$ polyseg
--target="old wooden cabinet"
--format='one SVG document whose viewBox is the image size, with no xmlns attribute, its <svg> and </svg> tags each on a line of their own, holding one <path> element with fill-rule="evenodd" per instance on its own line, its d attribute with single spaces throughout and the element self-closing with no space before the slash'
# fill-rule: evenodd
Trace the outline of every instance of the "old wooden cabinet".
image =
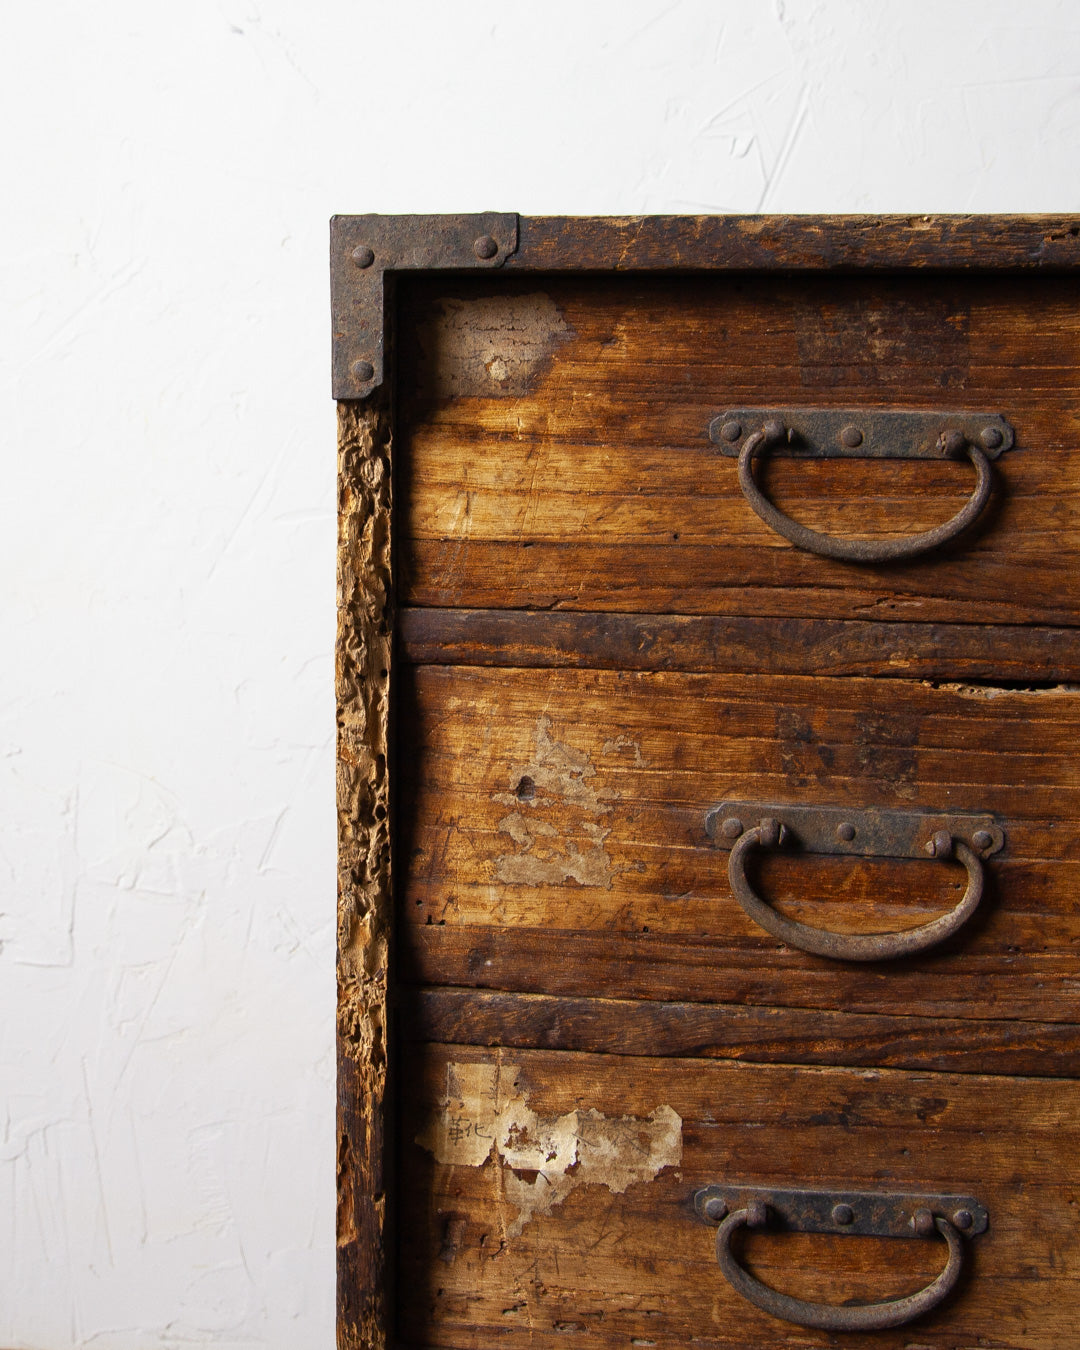
<svg viewBox="0 0 1080 1350">
<path fill-rule="evenodd" d="M 1079 866 L 1080 588 L 1080 224 L 1047 218 L 768 218 L 529 219 L 490 214 L 464 217 L 339 217 L 332 228 L 335 382 L 340 424 L 339 1343 L 344 1347 L 856 1346 L 1058 1350 L 1075 1345 L 1080 1302 Z"/>
</svg>

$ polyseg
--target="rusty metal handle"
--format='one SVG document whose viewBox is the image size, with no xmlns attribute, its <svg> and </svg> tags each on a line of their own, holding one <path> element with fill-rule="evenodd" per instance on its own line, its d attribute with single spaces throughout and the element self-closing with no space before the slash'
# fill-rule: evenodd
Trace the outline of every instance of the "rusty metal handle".
<svg viewBox="0 0 1080 1350">
<path fill-rule="evenodd" d="M 925 1288 L 909 1296 L 869 1305 L 841 1306 L 805 1301 L 772 1289 L 755 1278 L 737 1261 L 731 1250 L 731 1237 L 739 1228 L 763 1226 L 767 1216 L 767 1207 L 759 1201 L 731 1213 L 719 1226 L 716 1241 L 716 1257 L 722 1273 L 735 1290 L 752 1304 L 780 1320 L 797 1325 L 829 1331 L 871 1331 L 892 1328 L 905 1324 L 935 1308 L 952 1290 L 960 1275 L 963 1257 L 961 1237 L 951 1223 L 941 1216 L 933 1216 L 933 1225 L 948 1244 L 948 1260 L 942 1272 Z"/>
<path fill-rule="evenodd" d="M 778 421 L 769 421 L 759 430 L 748 436 L 739 455 L 738 474 L 740 486 L 749 505 L 764 522 L 796 546 L 826 557 L 867 563 L 905 559 L 933 550 L 956 536 L 972 524 L 985 507 L 992 489 L 992 475 L 989 461 L 983 451 L 958 432 L 948 439 L 953 453 L 964 448 L 976 471 L 977 479 L 974 492 L 962 509 L 950 519 L 935 528 L 906 538 L 885 540 L 843 539 L 811 529 L 787 516 L 771 503 L 758 486 L 753 475 L 753 457 L 759 452 L 768 449 L 786 439 L 786 428 Z"/>
<path fill-rule="evenodd" d="M 954 857 L 964 865 L 968 875 L 967 889 L 955 908 L 931 921 L 913 928 L 890 933 L 846 934 L 818 928 L 784 917 L 759 897 L 750 886 L 745 873 L 745 857 L 753 847 L 774 847 L 781 842 L 782 828 L 775 819 L 765 819 L 757 826 L 746 830 L 740 835 L 729 856 L 728 872 L 732 892 L 747 915 L 767 931 L 785 943 L 811 953 L 835 959 L 855 961 L 872 961 L 893 959 L 919 952 L 939 943 L 957 931 L 977 908 L 983 893 L 983 870 L 980 858 L 967 844 L 943 831 L 936 833 L 930 843 L 934 857 Z"/>
</svg>

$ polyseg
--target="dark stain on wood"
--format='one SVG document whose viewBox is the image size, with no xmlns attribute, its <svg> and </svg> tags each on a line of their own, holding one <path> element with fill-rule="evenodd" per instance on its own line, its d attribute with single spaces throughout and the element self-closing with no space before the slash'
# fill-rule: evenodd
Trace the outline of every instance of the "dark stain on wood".
<svg viewBox="0 0 1080 1350">
<path fill-rule="evenodd" d="M 796 294 L 793 307 L 803 385 L 814 390 L 845 388 L 877 389 L 902 402 L 906 395 L 910 368 L 930 358 L 933 363 L 932 376 L 943 391 L 962 388 L 969 373 L 969 307 L 951 302 L 946 296 L 928 296 L 920 303 L 912 303 L 894 295 L 880 296 L 850 278 L 836 280 L 827 298 L 816 297 L 812 303 Z"/>
</svg>

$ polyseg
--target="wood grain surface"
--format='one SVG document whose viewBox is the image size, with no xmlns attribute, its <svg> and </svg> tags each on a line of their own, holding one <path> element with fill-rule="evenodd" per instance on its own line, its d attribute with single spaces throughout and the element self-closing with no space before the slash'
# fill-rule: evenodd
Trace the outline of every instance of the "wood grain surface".
<svg viewBox="0 0 1080 1350">
<path fill-rule="evenodd" d="M 399 464 L 399 594 L 408 604 L 434 606 L 1066 625 L 1080 621 L 1080 419 L 1076 395 L 1080 353 L 1079 281 L 1070 275 L 912 275 L 903 277 L 743 276 L 560 278 L 408 282 L 403 303 L 407 382 L 400 399 L 404 453 Z M 992 503 L 969 533 L 926 559 L 874 567 L 821 559 L 790 546 L 752 513 L 738 487 L 735 465 L 706 439 L 710 419 L 727 408 L 801 406 L 902 407 L 1000 412 L 1015 426 L 1018 446 L 996 461 Z M 930 528 L 954 513 L 974 487 L 967 462 L 775 459 L 760 473 L 775 503 L 810 527 L 860 537 L 899 536 Z"/>
<path fill-rule="evenodd" d="M 432 1045 L 416 1052 L 415 1077 L 403 1119 L 401 1206 L 411 1219 L 402 1241 L 399 1331 L 407 1344 L 468 1348 L 574 1345 L 594 1350 L 613 1345 L 732 1347 L 883 1347 L 887 1350 L 945 1350 L 981 1346 L 1026 1350 L 1061 1350 L 1070 1344 L 1080 1300 L 1076 1178 L 1080 1085 L 1035 1079 L 786 1068 Z M 990 1209 L 990 1229 L 966 1246 L 966 1275 L 946 1304 L 917 1323 L 893 1331 L 839 1336 L 789 1326 L 753 1309 L 728 1287 L 714 1263 L 712 1230 L 691 1213 L 696 1188 L 720 1181 L 882 1191 L 939 1191 L 974 1195 Z M 749 1234 L 741 1253 L 760 1280 L 797 1295 L 826 1302 L 875 1301 L 909 1292 L 928 1282 L 945 1262 L 941 1242 L 765 1233 Z M 679 1149 L 656 1147 L 657 1124 L 678 1118 Z M 538 1144 L 552 1156 L 539 1167 L 525 1167 Z"/>
<path fill-rule="evenodd" d="M 402 977 L 413 982 L 539 993 L 820 1008 L 863 1013 L 1080 1022 L 1080 914 L 1077 910 L 1080 694 L 1068 688 L 1025 691 L 911 681 L 425 666 L 403 674 L 399 687 L 399 911 Z M 729 894 L 726 852 L 712 846 L 703 829 L 708 807 L 730 798 L 995 813 L 1006 831 L 1007 848 L 989 863 L 987 893 L 975 917 L 941 949 L 901 961 L 855 966 L 793 951 L 757 928 Z M 920 923 L 957 903 L 965 881 L 956 863 L 795 855 L 780 850 L 761 857 L 757 889 L 787 915 L 840 931 L 893 931 Z"/>
</svg>

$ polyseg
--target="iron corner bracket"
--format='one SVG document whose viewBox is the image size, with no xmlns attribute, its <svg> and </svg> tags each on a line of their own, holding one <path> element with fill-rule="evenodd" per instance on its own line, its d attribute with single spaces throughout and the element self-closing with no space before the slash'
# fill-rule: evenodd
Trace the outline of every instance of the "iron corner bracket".
<svg viewBox="0 0 1080 1350">
<path fill-rule="evenodd" d="M 475 271 L 499 268 L 518 248 L 519 226 L 517 213 L 484 213 L 461 215 L 379 215 L 335 216 L 331 221 L 332 381 L 335 400 L 365 399 L 384 381 L 387 274 L 405 270 Z"/>
</svg>

